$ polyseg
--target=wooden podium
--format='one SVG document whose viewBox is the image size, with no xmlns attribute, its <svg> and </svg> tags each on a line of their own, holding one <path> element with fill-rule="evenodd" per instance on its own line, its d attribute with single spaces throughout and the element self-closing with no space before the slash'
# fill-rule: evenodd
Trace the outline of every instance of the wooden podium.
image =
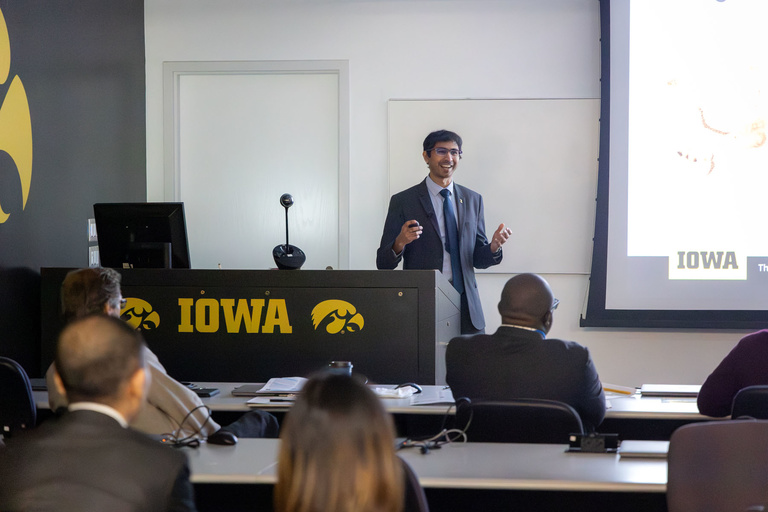
<svg viewBox="0 0 768 512">
<path fill-rule="evenodd" d="M 354 364 L 353 373 L 366 376 L 373 383 L 396 383 L 445 384 L 444 344 L 460 333 L 459 294 L 438 271 L 404 270 L 346 271 L 334 270 L 269 270 L 263 271 L 156 269 L 121 270 L 123 295 L 128 301 L 122 312 L 124 319 L 141 329 L 147 344 L 174 378 L 187 381 L 263 382 L 272 377 L 303 376 L 324 368 L 333 360 L 348 360 Z M 59 288 L 68 269 L 44 268 L 42 272 L 42 367 L 47 368 L 53 358 L 55 340 L 61 326 Z"/>
</svg>

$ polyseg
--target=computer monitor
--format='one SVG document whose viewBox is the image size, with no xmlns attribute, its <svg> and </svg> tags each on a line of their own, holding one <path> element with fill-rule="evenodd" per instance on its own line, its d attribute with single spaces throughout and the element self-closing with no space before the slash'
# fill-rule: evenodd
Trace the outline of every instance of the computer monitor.
<svg viewBox="0 0 768 512">
<path fill-rule="evenodd" d="M 93 205 L 99 248 L 101 266 L 115 268 L 191 268 L 183 203 L 179 202 L 158 202 L 156 203 L 98 203 Z"/>
</svg>

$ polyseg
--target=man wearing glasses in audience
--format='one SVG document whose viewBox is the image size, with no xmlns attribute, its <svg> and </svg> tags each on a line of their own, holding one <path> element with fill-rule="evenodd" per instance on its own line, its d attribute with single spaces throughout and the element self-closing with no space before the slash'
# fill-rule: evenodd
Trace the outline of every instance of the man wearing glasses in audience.
<svg viewBox="0 0 768 512">
<path fill-rule="evenodd" d="M 587 432 L 594 431 L 604 418 L 606 405 L 602 385 L 587 348 L 575 342 L 547 338 L 553 319 L 553 313 L 559 303 L 546 280 L 535 274 L 520 274 L 508 280 L 503 289 L 498 307 L 502 324 L 494 334 L 453 338 L 446 349 L 446 383 L 451 386 L 454 398 L 466 397 L 473 401 L 500 401 L 521 398 L 547 399 L 567 403 L 577 411 Z"/>
<path fill-rule="evenodd" d="M 222 442 L 239 437 L 278 437 L 279 427 L 276 417 L 264 411 L 250 411 L 231 424 L 223 428 L 210 417 L 210 413 L 201 400 L 193 391 L 170 376 L 157 357 L 148 347 L 144 347 L 147 370 L 151 378 L 146 404 L 131 421 L 131 427 L 145 433 L 155 435 L 171 435 L 171 439 L 186 441 L 194 439 L 207 439 L 210 443 Z M 125 303 L 121 289 L 121 275 L 112 268 L 85 268 L 69 272 L 62 283 L 61 291 L 62 313 L 66 323 L 91 314 L 100 313 L 119 319 Z M 67 406 L 67 398 L 55 385 L 55 364 L 51 364 L 46 374 L 50 408 L 55 411 Z"/>
<path fill-rule="evenodd" d="M 502 247 L 512 232 L 501 223 L 489 242 L 485 232 L 483 199 L 480 194 L 453 182 L 453 175 L 462 156 L 462 139 L 458 134 L 444 129 L 429 134 L 423 142 L 423 157 L 430 173 L 424 181 L 395 195 L 391 199 L 377 256 L 377 269 L 393 269 L 403 260 L 403 269 L 437 269 L 446 276 L 461 296 L 461 334 L 472 334 L 484 332 L 485 322 L 474 272 L 475 268 L 483 269 L 500 263 L 502 259 Z"/>
</svg>

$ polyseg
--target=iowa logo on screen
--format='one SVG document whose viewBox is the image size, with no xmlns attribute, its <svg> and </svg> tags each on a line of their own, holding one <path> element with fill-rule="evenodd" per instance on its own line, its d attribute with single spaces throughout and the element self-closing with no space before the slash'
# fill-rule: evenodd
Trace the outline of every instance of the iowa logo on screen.
<svg viewBox="0 0 768 512">
<path fill-rule="evenodd" d="M 135 329 L 150 330 L 157 328 L 160 323 L 160 317 L 158 313 L 153 310 L 151 304 L 139 298 L 127 298 L 126 306 L 121 311 L 121 318 Z"/>
<path fill-rule="evenodd" d="M 4 16 L 0 10 L 0 97 L 4 97 L 0 106 L 0 151 L 7 153 L 15 166 L 15 170 L 18 174 L 21 189 L 22 211 L 26 206 L 30 190 L 32 171 L 32 136 L 30 111 L 26 93 L 21 80 L 17 75 L 13 77 L 3 95 L 3 90 L 7 84 L 10 75 L 11 57 L 10 39 Z M 0 225 L 8 220 L 10 213 L 5 212 L 0 203 Z"/>
<path fill-rule="evenodd" d="M 312 319 L 315 331 L 322 329 L 331 334 L 343 334 L 349 332 L 357 332 L 363 329 L 364 323 L 364 319 L 361 314 L 357 313 L 355 307 L 351 304 L 345 301 L 333 299 L 324 301 L 316 305 L 312 311 Z"/>
</svg>

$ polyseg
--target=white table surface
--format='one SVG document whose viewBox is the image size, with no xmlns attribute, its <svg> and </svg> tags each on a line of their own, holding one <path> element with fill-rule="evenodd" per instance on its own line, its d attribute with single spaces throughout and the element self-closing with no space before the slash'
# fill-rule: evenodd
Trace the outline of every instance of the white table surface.
<svg viewBox="0 0 768 512">
<path fill-rule="evenodd" d="M 419 400 L 441 398 L 453 401 L 451 391 L 443 386 L 428 385 L 422 386 L 423 392 L 407 398 L 398 399 L 382 398 L 382 402 L 389 413 L 402 414 L 414 414 L 443 415 L 450 411 L 451 415 L 455 412 L 455 408 L 447 404 L 435 405 L 415 405 Z M 195 382 L 199 387 L 218 388 L 220 392 L 214 396 L 202 398 L 202 402 L 208 406 L 212 411 L 247 411 L 254 408 L 246 403 L 250 397 L 234 396 L 230 395 L 233 389 L 247 383 L 235 382 Z M 258 408 L 275 411 L 288 411 L 291 406 L 291 402 L 277 402 L 275 403 L 259 404 Z M 47 391 L 33 391 L 36 406 L 40 409 L 49 409 Z M 378 387 L 393 387 L 396 385 L 378 385 Z"/>
<path fill-rule="evenodd" d="M 436 399 L 440 397 L 452 401 L 453 397 L 449 390 L 443 386 L 427 385 L 422 387 L 423 392 L 401 399 L 385 398 L 381 399 L 388 412 L 396 414 L 418 414 L 441 415 L 454 408 L 447 404 L 441 405 L 413 405 L 419 401 L 426 399 Z M 219 389 L 221 393 L 209 398 L 203 398 L 202 401 L 214 411 L 240 411 L 249 410 L 253 408 L 246 403 L 249 397 L 236 397 L 231 395 L 232 389 L 246 383 L 202 382 L 198 382 L 199 387 L 214 387 Z M 284 411 L 290 408 L 291 402 L 277 402 L 275 403 L 259 404 L 258 408 L 276 411 Z M 373 387 L 386 387 L 391 388 L 396 385 L 377 385 Z"/>
<path fill-rule="evenodd" d="M 642 397 L 638 394 L 631 396 L 610 396 L 605 418 L 638 419 L 681 420 L 699 421 L 716 419 L 700 414 L 694 398 L 672 398 Z M 214 411 L 244 411 L 252 409 L 246 403 L 248 397 L 236 397 L 231 395 L 231 391 L 236 387 L 247 383 L 235 382 L 195 382 L 201 387 L 214 387 L 219 389 L 220 393 L 213 397 L 201 399 Z M 402 399 L 382 399 L 387 411 L 396 414 L 417 414 L 438 415 L 455 413 L 455 409 L 445 405 L 412 405 L 414 397 Z M 34 397 L 38 408 L 45 409 L 49 408 L 47 391 L 34 391 Z M 432 396 L 446 392 L 443 386 L 422 386 L 424 391 L 420 398 L 417 394 L 415 399 Z M 290 403 L 261 404 L 260 408 L 276 411 L 287 411 L 290 407 Z"/>
<path fill-rule="evenodd" d="M 424 488 L 444 488 L 614 492 L 639 492 L 662 493 L 666 491 L 667 468 L 666 459 L 622 459 L 616 454 L 567 453 L 565 445 L 473 443 L 462 444 L 454 443 L 424 454 L 417 449 L 406 449 L 398 452 L 413 468 Z M 274 484 L 275 480 L 277 454 L 280 440 L 271 439 L 241 439 L 236 446 L 203 445 L 197 449 L 183 448 L 190 461 L 192 483 Z"/>
<path fill-rule="evenodd" d="M 638 394 L 630 396 L 608 394 L 606 418 L 670 419 L 691 420 L 700 420 L 715 419 L 699 414 L 695 398 L 672 398 L 642 397 Z M 402 414 L 428 414 L 441 415 L 447 412 L 455 413 L 455 409 L 445 405 L 413 405 L 414 401 L 425 398 L 437 397 L 439 393 L 451 395 L 443 386 L 425 385 L 422 393 L 403 399 L 381 399 L 389 413 Z M 231 396 L 231 390 L 244 383 L 201 382 L 197 385 L 204 387 L 215 387 L 220 389 L 220 394 L 210 398 L 204 398 L 203 400 L 213 411 L 241 411 L 251 408 L 245 404 L 248 398 Z M 291 404 L 282 402 L 271 404 L 260 404 L 260 408 L 275 410 L 288 410 Z M 393 385 L 382 385 L 382 387 L 393 387 Z"/>
</svg>

